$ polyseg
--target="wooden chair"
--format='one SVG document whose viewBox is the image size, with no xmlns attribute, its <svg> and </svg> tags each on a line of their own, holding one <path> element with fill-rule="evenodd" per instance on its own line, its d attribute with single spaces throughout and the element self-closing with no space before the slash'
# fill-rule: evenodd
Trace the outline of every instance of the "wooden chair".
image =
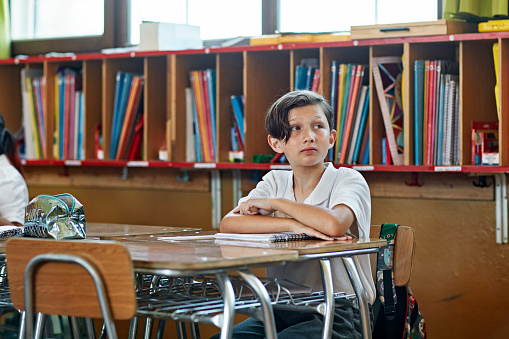
<svg viewBox="0 0 509 339">
<path fill-rule="evenodd" d="M 399 226 L 396 233 L 395 244 L 395 249 L 393 266 L 395 286 L 403 286 L 409 283 L 411 275 L 414 250 L 415 244 L 415 236 L 413 228 L 406 226 Z M 381 225 L 372 225 L 370 228 L 370 238 L 379 238 L 381 229 Z M 376 283 L 376 262 L 377 254 L 370 255 L 373 276 Z"/>
<path fill-rule="evenodd" d="M 117 338 L 114 319 L 122 320 L 131 319 L 137 310 L 132 263 L 127 249 L 122 245 L 106 241 L 98 242 L 74 240 L 58 241 L 47 239 L 25 238 L 13 238 L 6 243 L 6 255 L 8 276 L 12 301 L 15 307 L 26 312 L 25 326 L 27 338 L 33 338 L 33 312 L 88 318 L 103 318 L 108 338 Z"/>
</svg>

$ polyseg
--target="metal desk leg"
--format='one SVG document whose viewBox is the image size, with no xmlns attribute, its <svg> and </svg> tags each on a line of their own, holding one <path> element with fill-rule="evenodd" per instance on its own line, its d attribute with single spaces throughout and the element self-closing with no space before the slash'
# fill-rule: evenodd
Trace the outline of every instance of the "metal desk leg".
<svg viewBox="0 0 509 339">
<path fill-rule="evenodd" d="M 344 265 L 348 273 L 351 282 L 359 302 L 361 323 L 362 332 L 364 338 L 371 339 L 372 337 L 368 305 L 366 292 L 363 286 L 357 270 L 351 257 L 341 257 Z"/>
<path fill-rule="evenodd" d="M 19 328 L 18 339 L 24 339 L 26 336 L 26 330 L 25 326 L 26 318 L 25 313 L 24 311 L 20 311 L 20 321 Z"/>
<path fill-rule="evenodd" d="M 37 313 L 36 320 L 35 334 L 35 338 L 40 339 L 42 339 L 44 326 L 45 316 L 45 315 L 41 313 Z M 27 321 L 33 321 L 33 319 L 27 319 Z M 30 331 L 26 331 L 27 333 L 28 335 Z"/>
<path fill-rule="evenodd" d="M 231 338 L 232 334 L 232 330 L 234 322 L 235 306 L 235 297 L 233 288 L 230 280 L 226 272 L 221 272 L 216 275 L 218 282 L 223 298 L 224 303 L 223 316 L 223 322 L 221 326 L 221 330 L 220 339 L 227 339 Z"/>
<path fill-rule="evenodd" d="M 130 321 L 129 332 L 128 337 L 129 339 L 133 339 L 137 338 L 138 329 L 139 323 L 139 318 L 138 316 L 134 316 Z M 103 325 L 103 334 L 105 331 L 105 329 Z"/>
<path fill-rule="evenodd" d="M 269 294 L 264 286 L 257 277 L 253 275 L 250 271 L 244 270 L 239 270 L 238 273 L 246 282 L 251 288 L 258 298 L 261 304 L 262 313 L 265 331 L 266 339 L 273 339 L 277 338 L 274 315 L 272 306 Z"/>
<path fill-rule="evenodd" d="M 85 318 L 87 334 L 87 338 L 92 339 L 96 339 L 96 333 L 95 329 L 94 320 L 91 318 Z"/>
<path fill-rule="evenodd" d="M 333 286 L 332 273 L 331 264 L 329 258 L 322 258 L 320 260 L 322 279 L 324 290 L 325 306 L 324 323 L 324 327 L 323 331 L 322 338 L 325 339 L 331 338 L 332 330 L 334 315 L 334 310 L 335 306 Z"/>
</svg>

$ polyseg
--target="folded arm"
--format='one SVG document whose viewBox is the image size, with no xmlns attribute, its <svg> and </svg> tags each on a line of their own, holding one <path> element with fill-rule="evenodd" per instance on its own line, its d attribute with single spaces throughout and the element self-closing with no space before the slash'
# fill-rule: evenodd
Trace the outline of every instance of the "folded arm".
<svg viewBox="0 0 509 339">
<path fill-rule="evenodd" d="M 232 211 L 238 213 L 242 216 L 235 216 L 225 217 L 220 225 L 223 227 L 223 223 L 228 224 L 227 228 L 232 232 L 243 233 L 253 233 L 289 231 L 317 236 L 309 232 L 318 232 L 321 236 L 319 238 L 330 240 L 333 237 L 339 237 L 344 235 L 353 223 L 355 219 L 354 214 L 350 208 L 345 205 L 336 205 L 332 209 L 313 206 L 281 198 L 250 198 L 242 203 Z M 275 211 L 279 211 L 291 217 L 292 218 L 267 218 L 262 216 Z M 280 219 L 287 219 L 285 222 Z M 245 217 L 253 217 L 248 219 Z"/>
</svg>

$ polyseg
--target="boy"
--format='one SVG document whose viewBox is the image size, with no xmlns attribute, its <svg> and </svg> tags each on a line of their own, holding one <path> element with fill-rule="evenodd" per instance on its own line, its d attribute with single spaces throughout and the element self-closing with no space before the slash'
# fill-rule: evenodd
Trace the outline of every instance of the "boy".
<svg viewBox="0 0 509 339">
<path fill-rule="evenodd" d="M 332 129 L 333 113 L 330 106 L 321 96 L 314 92 L 302 90 L 288 93 L 276 101 L 268 110 L 265 119 L 269 145 L 276 153 L 284 153 L 291 167 L 292 171 L 270 171 L 247 196 L 241 199 L 238 206 L 221 220 L 220 231 L 228 233 L 257 233 L 286 232 L 303 233 L 325 240 L 333 240 L 349 232 L 360 238 L 368 238 L 371 212 L 369 188 L 361 174 L 354 170 L 346 168 L 337 169 L 330 163 L 323 162 L 335 142 L 336 131 Z M 321 338 L 323 319 L 320 315 L 302 312 L 275 311 L 276 329 L 279 338 Z M 267 276 L 289 280 L 309 286 L 318 291 L 323 290 L 318 260 L 311 260 L 302 262 L 291 262 L 281 266 L 267 268 Z M 360 319 L 358 312 L 350 307 L 344 306 L 336 308 L 332 338 L 361 338 Z M 353 257 L 371 305 L 376 295 L 368 256 Z M 263 324 L 253 317 L 234 327 L 234 338 L 264 338 Z M 334 276 L 334 290 L 354 293 L 349 278 L 340 259 L 336 258 L 331 260 Z"/>
</svg>

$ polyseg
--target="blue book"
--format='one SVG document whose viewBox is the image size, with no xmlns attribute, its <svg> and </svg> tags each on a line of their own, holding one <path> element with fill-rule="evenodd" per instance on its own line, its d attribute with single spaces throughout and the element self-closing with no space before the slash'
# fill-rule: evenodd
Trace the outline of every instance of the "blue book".
<svg viewBox="0 0 509 339">
<path fill-rule="evenodd" d="M 212 69 L 207 69 L 206 74 L 209 100 L 210 112 L 210 120 L 211 124 L 212 140 L 214 152 L 212 161 L 217 161 L 217 140 L 216 133 L 217 135 L 216 112 L 216 105 L 215 107 L 216 99 L 216 71 Z"/>
<path fill-rule="evenodd" d="M 231 100 L 235 119 L 239 130 L 242 144 L 245 145 L 244 130 L 244 112 L 243 105 L 242 96 L 231 96 Z"/>
<path fill-rule="evenodd" d="M 110 142 L 110 159 L 114 159 L 115 147 L 113 140 L 113 138 L 116 133 L 118 122 L 118 113 L 124 80 L 124 73 L 120 72 L 117 72 L 116 79 L 116 84 L 114 100 L 114 105 L 113 109 L 111 129 Z"/>
<path fill-rule="evenodd" d="M 415 165 L 423 165 L 423 140 L 424 96 L 424 78 L 425 60 L 416 60 L 414 64 L 414 147 L 415 157 L 414 161 Z"/>
<path fill-rule="evenodd" d="M 315 68 L 313 67 L 309 67 L 307 68 L 306 81 L 306 88 L 307 90 L 311 90 L 314 76 Z"/>
<path fill-rule="evenodd" d="M 195 98 L 194 91 L 191 90 L 191 96 L 193 116 L 193 124 L 194 130 L 195 146 L 196 160 L 197 162 L 201 162 L 203 161 L 202 148 L 201 141 L 199 133 L 199 125 L 197 113 L 196 102 Z"/>
<path fill-rule="evenodd" d="M 60 160 L 64 159 L 64 134 L 65 128 L 64 123 L 65 109 L 64 105 L 65 105 L 65 75 L 58 75 L 59 97 L 59 154 L 59 158 Z"/>
<path fill-rule="evenodd" d="M 110 142 L 113 152 L 110 152 L 110 159 L 115 159 L 118 147 L 121 132 L 124 121 L 126 110 L 130 92 L 133 74 L 129 73 L 124 73 L 122 89 L 121 96 L 119 102 L 117 114 L 117 119 L 116 123 L 112 128 L 114 129 L 114 133 L 112 133 Z"/>
<path fill-rule="evenodd" d="M 80 92 L 79 97 L 80 102 L 79 103 L 79 117 L 78 138 L 78 159 L 83 160 L 84 160 L 84 146 L 83 142 L 84 128 L 84 96 L 83 92 Z"/>
<path fill-rule="evenodd" d="M 354 164 L 358 162 L 358 161 L 362 139 L 365 133 L 365 130 L 368 118 L 369 106 L 369 97 L 370 89 L 368 85 L 366 93 L 366 97 L 363 108 L 361 116 L 360 124 L 359 125 L 359 129 L 355 143 L 355 146 L 352 160 Z"/>
<path fill-rule="evenodd" d="M 295 90 L 302 90 L 306 89 L 307 83 L 307 79 L 308 67 L 306 67 L 298 65 L 295 69 Z"/>
<path fill-rule="evenodd" d="M 366 140 L 364 148 L 361 154 L 362 159 L 361 164 L 369 164 L 369 163 L 370 142 L 369 131 L 370 129 L 368 124 L 366 131 Z"/>
</svg>

